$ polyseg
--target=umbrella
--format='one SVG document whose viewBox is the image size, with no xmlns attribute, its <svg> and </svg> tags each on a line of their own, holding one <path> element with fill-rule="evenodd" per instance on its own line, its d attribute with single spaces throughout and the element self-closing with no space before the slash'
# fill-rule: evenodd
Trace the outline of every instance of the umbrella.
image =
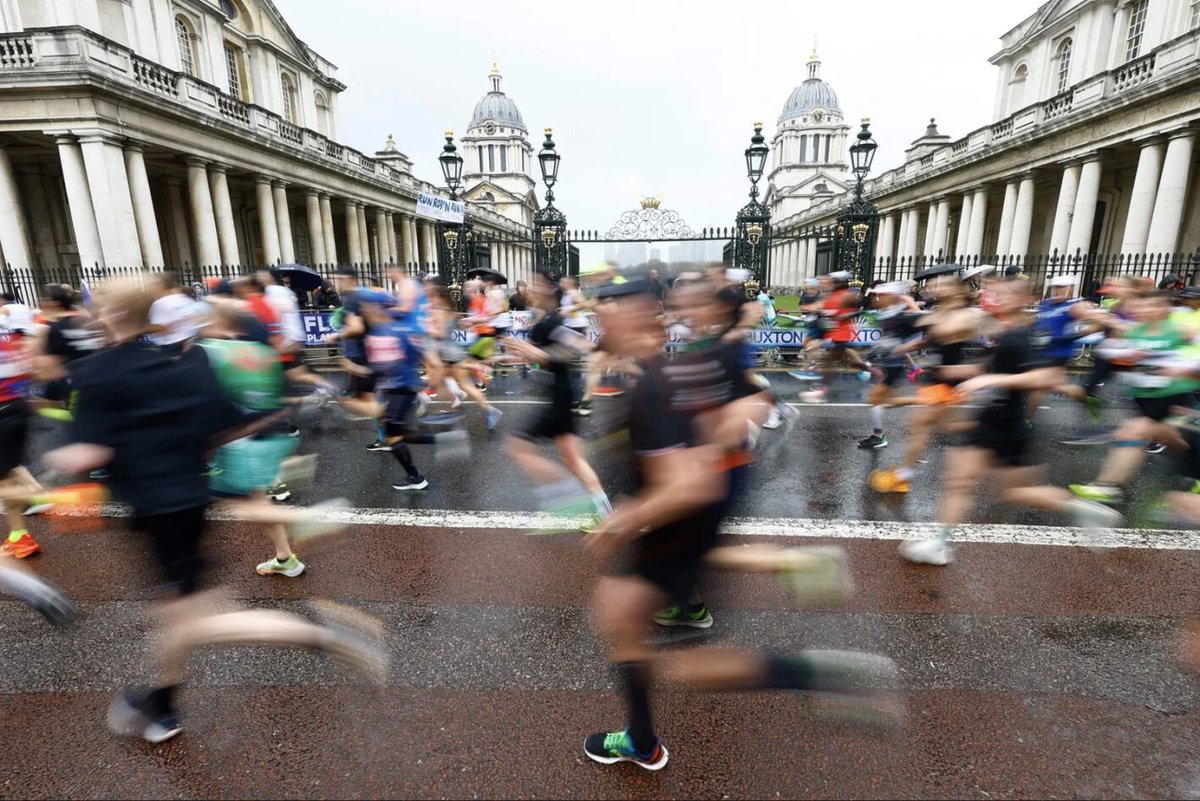
<svg viewBox="0 0 1200 801">
<path fill-rule="evenodd" d="M 950 263 L 943 263 L 929 268 L 919 273 L 915 277 L 916 280 L 924 280 L 940 276 L 955 274 L 961 269 L 958 265 Z"/>
<path fill-rule="evenodd" d="M 283 277 L 289 277 L 293 288 L 300 291 L 307 292 L 314 291 L 322 285 L 323 280 L 319 273 L 309 267 L 298 264 L 286 264 L 273 268 L 272 271 L 281 281 Z"/>
<path fill-rule="evenodd" d="M 966 270 L 962 276 L 962 281 L 972 281 L 977 278 L 980 278 L 995 273 L 997 268 L 993 265 L 980 265 Z"/>
<path fill-rule="evenodd" d="M 484 280 L 488 280 L 503 285 L 507 284 L 508 280 L 504 275 L 494 270 L 487 268 L 476 268 L 467 273 L 467 278 L 480 278 Z"/>
</svg>

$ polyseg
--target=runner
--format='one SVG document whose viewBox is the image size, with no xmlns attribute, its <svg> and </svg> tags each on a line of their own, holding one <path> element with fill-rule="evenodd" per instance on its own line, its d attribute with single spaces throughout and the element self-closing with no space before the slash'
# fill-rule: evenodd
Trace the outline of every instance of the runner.
<svg viewBox="0 0 1200 801">
<path fill-rule="evenodd" d="M 858 448 L 879 449 L 888 446 L 888 441 L 884 433 L 884 414 L 889 402 L 908 371 L 908 350 L 921 339 L 914 326 L 920 309 L 907 291 L 905 282 L 893 282 L 879 285 L 870 292 L 875 309 L 875 319 L 881 333 L 880 338 L 872 347 L 873 363 L 872 374 L 877 378 L 868 395 L 869 414 L 873 434 L 859 441 Z"/>
<path fill-rule="evenodd" d="M 588 340 L 565 325 L 560 313 L 561 303 L 559 289 L 548 275 L 537 273 L 533 279 L 530 296 L 538 314 L 528 340 L 510 339 L 506 344 L 514 353 L 535 363 L 550 374 L 550 403 L 541 407 L 537 417 L 524 431 L 508 435 L 505 449 L 537 486 L 536 491 L 543 507 L 565 516 L 592 511 L 596 521 L 611 513 L 610 502 L 595 472 L 585 459 L 581 439 L 575 432 L 569 366 L 581 354 L 592 350 Z M 566 470 L 539 453 L 539 443 L 545 440 L 553 442 Z"/>
<path fill-rule="evenodd" d="M 155 298 L 150 313 L 152 340 L 157 344 L 175 351 L 181 351 L 188 346 L 204 323 L 196 302 L 179 283 L 177 274 L 171 271 L 163 271 L 151 275 L 148 279 L 148 289 Z"/>
<path fill-rule="evenodd" d="M 376 375 L 369 367 L 363 341 L 366 328 L 361 315 L 361 295 L 372 290 L 359 282 L 355 268 L 348 265 L 339 265 L 335 270 L 335 287 L 343 302 L 341 313 L 334 316 L 342 328 L 324 337 L 328 344 L 340 344 L 342 353 L 341 366 L 347 374 L 348 382 L 346 394 L 338 400 L 353 421 L 373 420 L 377 427 L 376 438 L 365 448 L 369 451 L 391 451 L 384 439 L 383 424 L 374 415 L 382 410 L 376 400 Z"/>
<path fill-rule="evenodd" d="M 911 562 L 943 566 L 953 562 L 954 552 L 950 542 L 955 527 L 965 522 L 973 503 L 973 495 L 979 485 L 995 471 L 995 497 L 1004 503 L 1069 515 L 1074 524 L 1085 528 L 1116 527 L 1124 521 L 1119 514 L 1097 503 L 1078 499 L 1064 488 L 1036 484 L 1037 464 L 1032 432 L 1025 423 L 1027 392 L 1053 387 L 1060 377 L 1050 358 L 1033 347 L 1035 319 L 1025 310 L 1030 301 L 1028 282 L 1017 279 L 993 283 L 988 290 L 992 296 L 988 310 L 1000 327 L 994 334 L 995 345 L 987 365 L 963 365 L 963 370 L 970 370 L 977 375 L 959 383 L 955 391 L 962 396 L 980 395 L 983 405 L 971 430 L 947 451 L 938 519 L 939 535 L 935 539 L 904 542 L 900 553 Z"/>
<path fill-rule="evenodd" d="M 1195 394 L 1200 387 L 1200 380 L 1173 375 L 1167 370 L 1197 338 L 1197 331 L 1171 317 L 1171 295 L 1162 291 L 1151 291 L 1132 304 L 1136 324 L 1127 330 L 1121 339 L 1106 340 L 1099 349 L 1102 356 L 1126 370 L 1120 375 L 1140 414 L 1122 425 L 1115 431 L 1103 465 L 1095 481 L 1088 484 L 1073 484 L 1070 489 L 1081 497 L 1112 504 L 1126 500 L 1122 486 L 1133 477 L 1145 462 L 1147 446 L 1154 441 L 1178 453 L 1187 452 L 1188 446 L 1177 430 L 1166 422 L 1174 407 L 1192 408 L 1195 404 Z"/>
<path fill-rule="evenodd" d="M 663 331 L 656 319 L 655 298 L 631 284 L 612 288 L 618 299 L 601 307 L 602 322 L 618 355 L 637 358 L 644 371 L 633 394 L 629 429 L 640 487 L 636 496 L 599 525 L 586 544 L 601 559 L 622 551 L 622 558 L 598 583 L 594 598 L 595 618 L 621 678 L 629 705 L 628 725 L 620 730 L 589 735 L 583 747 L 588 758 L 606 765 L 629 761 L 650 771 L 664 768 L 670 756 L 654 731 L 648 694 L 652 683 L 677 683 L 710 690 L 782 689 L 867 694 L 880 681 L 895 680 L 896 666 L 882 657 L 831 652 L 807 652 L 795 657 L 746 650 L 686 649 L 657 655 L 645 643 L 645 630 L 654 611 L 668 604 L 685 604 L 693 595 L 705 558 L 716 546 L 730 488 L 730 476 L 722 458 L 726 443 L 718 432 L 745 432 L 747 408 L 733 399 L 758 393 L 744 382 L 740 346 L 725 343 L 670 362 L 662 355 Z M 823 579 L 839 565 L 828 555 L 772 548 L 738 562 L 736 549 L 725 549 L 725 569 L 782 572 L 806 572 Z"/>
<path fill-rule="evenodd" d="M 828 349 L 824 356 L 823 382 L 815 388 L 800 395 L 801 400 L 807 403 L 825 403 L 827 391 L 835 375 L 837 364 L 848 361 L 859 370 L 869 370 L 870 366 L 850 344 L 854 338 L 854 319 L 859 313 L 858 297 L 850 290 L 851 273 L 840 271 L 829 275 L 831 290 L 822 302 L 820 321 L 824 332 L 822 341 Z"/>
<path fill-rule="evenodd" d="M 70 383 L 70 367 L 74 362 L 95 352 L 105 345 L 104 334 L 89 316 L 79 312 L 73 292 L 58 284 L 47 284 L 42 290 L 41 307 L 48 324 L 38 334 L 33 366 L 36 380 L 45 384 L 42 398 L 53 406 L 38 411 L 45 416 L 63 421 L 71 421 L 75 398 Z"/>
<path fill-rule="evenodd" d="M 275 271 L 265 269 L 258 271 L 257 276 L 263 295 L 272 308 L 279 323 L 281 361 L 287 383 L 309 386 L 320 393 L 320 406 L 329 400 L 336 399 L 337 390 L 334 384 L 313 372 L 308 366 L 304 354 L 305 335 L 296 293 L 289 287 L 281 284 Z"/>
<path fill-rule="evenodd" d="M 451 409 L 458 409 L 463 398 L 468 398 L 479 406 L 487 429 L 493 431 L 502 414 L 500 410 L 491 405 L 484 394 L 475 386 L 466 363 L 467 356 L 465 347 L 453 339 L 461 315 L 454 311 L 451 295 L 445 287 L 430 286 L 432 340 L 440 355 L 440 360 L 446 371 L 444 381 L 452 395 Z"/>
<path fill-rule="evenodd" d="M 26 528 L 22 511 L 30 507 L 31 499 L 40 494 L 42 488 L 23 465 L 28 438 L 30 410 L 25 398 L 31 379 L 32 365 L 29 354 L 29 344 L 24 334 L 14 329 L 0 328 L 0 491 L 5 492 L 4 509 L 8 532 L 0 555 L 24 559 L 38 554 L 42 548 Z M 9 316 L 3 319 L 12 324 L 19 324 L 19 318 Z"/>
<path fill-rule="evenodd" d="M 176 736 L 181 730 L 173 698 L 185 677 L 188 656 L 198 647 L 215 644 L 274 644 L 323 649 L 381 678 L 387 661 L 378 645 L 377 623 L 373 635 L 368 620 L 357 630 L 316 625 L 292 614 L 263 609 L 213 612 L 213 596 L 200 593 L 204 570 L 201 548 L 209 490 L 203 475 L 206 450 L 222 443 L 220 437 L 232 438 L 253 433 L 244 416 L 225 398 L 202 352 L 193 348 L 177 356 L 143 340 L 150 327 L 148 316 L 152 298 L 133 281 L 112 281 L 96 290 L 100 318 L 110 332 L 113 346 L 82 361 L 74 376 L 81 396 L 75 426 L 77 442 L 46 455 L 47 465 L 69 475 L 109 465 L 113 495 L 131 506 L 134 528 L 144 535 L 174 599 L 164 604 L 159 630 L 151 636 L 157 665 L 155 684 L 147 691 L 129 691 L 113 702 L 107 720 L 112 731 L 158 743 Z"/>
</svg>

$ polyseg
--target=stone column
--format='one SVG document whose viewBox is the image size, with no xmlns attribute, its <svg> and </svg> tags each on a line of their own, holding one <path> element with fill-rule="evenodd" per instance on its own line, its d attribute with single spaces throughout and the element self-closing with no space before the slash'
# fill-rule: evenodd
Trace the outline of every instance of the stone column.
<svg viewBox="0 0 1200 801">
<path fill-rule="evenodd" d="M 379 264 L 386 266 L 391 260 L 391 253 L 390 240 L 387 234 L 388 221 L 385 211 L 381 208 L 377 208 L 375 214 L 375 238 Z"/>
<path fill-rule="evenodd" d="M 329 263 L 326 254 L 324 228 L 322 219 L 320 199 L 318 192 L 314 189 L 308 188 L 306 192 L 306 218 L 309 235 L 309 246 L 311 265 L 320 265 Z"/>
<path fill-rule="evenodd" d="M 1121 254 L 1142 255 L 1146 249 L 1162 169 L 1164 146 L 1161 140 L 1153 139 L 1142 144 L 1135 178 L 1131 193 L 1129 210 L 1127 216 L 1121 248 Z"/>
<path fill-rule="evenodd" d="M 429 241 L 427 236 L 426 225 L 424 221 L 415 221 L 414 226 L 416 233 L 415 237 L 416 245 L 417 260 L 420 266 L 419 270 L 424 271 L 430 268 Z"/>
<path fill-rule="evenodd" d="M 1068 256 L 1067 248 L 1081 171 L 1081 166 L 1077 164 L 1070 164 L 1064 167 L 1058 200 L 1055 211 L 1050 246 L 1050 255 L 1056 252 L 1062 257 Z"/>
<path fill-rule="evenodd" d="M 355 208 L 359 233 L 359 239 L 360 247 L 364 262 L 371 263 L 370 241 L 366 219 L 366 206 L 362 203 L 356 203 Z"/>
<path fill-rule="evenodd" d="M 399 250 L 397 244 L 394 213 L 389 211 L 385 213 L 385 229 L 387 237 L 387 251 L 388 249 L 387 261 L 392 264 L 399 263 Z"/>
<path fill-rule="evenodd" d="M 51 210 L 47 199 L 45 175 L 39 164 L 27 170 L 22 170 L 19 174 L 18 185 L 26 199 L 27 219 L 30 230 L 32 257 L 35 263 L 45 267 L 61 267 L 55 228 L 55 215 Z"/>
<path fill-rule="evenodd" d="M 207 163 L 200 159 L 190 158 L 186 161 L 188 171 L 189 191 L 198 262 L 203 266 L 218 266 L 221 262 L 221 256 L 210 187 L 207 172 Z"/>
<path fill-rule="evenodd" d="M 935 258 L 939 258 L 943 261 L 947 261 L 949 257 L 948 249 L 949 229 L 950 201 L 946 198 L 937 200 L 937 211 L 934 219 L 935 229 L 932 252 Z"/>
<path fill-rule="evenodd" d="M 1085 254 L 1090 251 L 1102 169 L 1102 163 L 1100 154 L 1094 154 L 1082 165 L 1077 193 L 1072 216 L 1071 232 L 1068 238 L 1067 252 L 1074 254 L 1077 250 Z"/>
<path fill-rule="evenodd" d="M 271 184 L 271 179 L 267 176 L 260 175 L 255 178 L 257 204 L 264 264 L 271 266 L 277 265 L 280 261 L 281 256 L 277 222 Z"/>
<path fill-rule="evenodd" d="M 275 211 L 275 217 L 278 229 L 280 257 L 285 264 L 294 264 L 296 259 L 290 212 L 286 190 L 287 184 L 282 181 L 275 181 L 272 185 L 272 189 Z"/>
<path fill-rule="evenodd" d="M 221 263 L 226 266 L 239 266 L 241 261 L 238 250 L 235 224 L 232 209 L 227 180 L 227 167 L 219 164 L 209 164 L 209 181 L 212 197 L 212 206 L 216 224 Z"/>
<path fill-rule="evenodd" d="M 194 263 L 188 224 L 187 209 L 183 195 L 183 185 L 180 179 L 173 177 L 166 177 L 164 181 L 166 188 L 171 225 L 171 230 L 178 264 L 182 266 Z"/>
<path fill-rule="evenodd" d="M 318 193 L 321 221 L 321 233 L 324 241 L 325 255 L 328 263 L 335 265 L 339 263 L 339 259 L 336 247 L 336 241 L 330 194 Z"/>
<path fill-rule="evenodd" d="M 935 248 L 936 236 L 937 200 L 930 203 L 927 210 L 926 225 L 924 240 L 923 253 L 927 260 L 932 260 L 936 253 Z"/>
<path fill-rule="evenodd" d="M 972 216 L 973 196 L 970 191 L 962 193 L 961 204 L 954 254 L 957 259 L 962 259 L 969 255 L 967 246 Z"/>
<path fill-rule="evenodd" d="M 164 261 L 160 236 L 141 144 L 129 142 L 125 145 L 124 156 L 137 232 L 143 263 L 146 267 L 161 269 L 164 265 Z"/>
<path fill-rule="evenodd" d="M 20 196 L 17 182 L 10 158 L 5 148 L 0 147 L 0 247 L 8 264 L 15 268 L 28 268 L 34 266 L 33 254 L 27 224 L 20 200 Z M 32 302 L 32 298 L 22 298 L 28 302 Z"/>
<path fill-rule="evenodd" d="M 401 250 L 400 256 L 402 264 L 404 265 L 406 273 L 410 270 L 412 264 L 415 260 L 414 253 L 414 236 L 411 229 L 412 223 L 412 218 L 405 214 L 401 214 L 400 230 Z"/>
<path fill-rule="evenodd" d="M 1010 248 L 1012 237 L 1018 194 L 1018 181 L 1011 180 L 1006 184 L 996 251 L 996 255 L 1005 256 L 1011 252 Z"/>
<path fill-rule="evenodd" d="M 1013 223 L 1012 236 L 1009 250 L 1011 254 L 1024 260 L 1028 255 L 1034 203 L 1035 186 L 1033 177 L 1031 173 L 1025 173 L 1021 177 Z"/>
<path fill-rule="evenodd" d="M 970 228 L 967 239 L 966 254 L 984 258 L 983 246 L 988 206 L 988 196 L 986 187 L 980 187 L 975 192 L 971 206 L 971 219 Z"/>
<path fill-rule="evenodd" d="M 910 221 L 910 209 L 904 209 L 900 211 L 899 233 L 897 237 L 896 260 L 907 257 L 907 245 L 908 229 Z"/>
<path fill-rule="evenodd" d="M 802 283 L 805 278 L 809 277 L 808 264 L 809 240 L 802 237 L 798 243 L 798 277 L 799 279 L 798 284 Z"/>
<path fill-rule="evenodd" d="M 345 221 L 346 225 L 348 258 L 351 264 L 358 266 L 364 262 L 361 246 L 360 235 L 358 223 L 357 204 L 352 201 L 347 201 L 345 207 Z"/>
<path fill-rule="evenodd" d="M 1195 130 L 1187 130 L 1171 134 L 1167 147 L 1146 246 L 1147 253 L 1173 253 L 1177 247 L 1180 225 L 1186 201 L 1191 159 L 1195 137 Z"/>
<path fill-rule="evenodd" d="M 79 137 L 88 183 L 106 265 L 110 267 L 143 267 L 142 257 L 123 151 L 115 137 L 104 132 L 92 132 Z M 6 255 L 13 258 L 6 248 Z"/>
</svg>

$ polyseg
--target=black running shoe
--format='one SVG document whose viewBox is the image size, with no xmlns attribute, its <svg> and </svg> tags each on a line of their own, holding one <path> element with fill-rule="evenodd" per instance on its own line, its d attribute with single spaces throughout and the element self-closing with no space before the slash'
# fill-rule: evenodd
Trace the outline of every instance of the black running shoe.
<svg viewBox="0 0 1200 801">
<path fill-rule="evenodd" d="M 391 446 L 381 440 L 377 440 L 365 447 L 369 452 L 383 452 L 391 450 Z"/>
<path fill-rule="evenodd" d="M 858 446 L 861 449 L 880 449 L 888 446 L 888 440 L 882 435 L 873 434 L 859 441 Z"/>
<path fill-rule="evenodd" d="M 416 477 L 410 477 L 405 479 L 400 483 L 393 485 L 393 489 L 398 491 L 417 490 L 425 490 L 429 485 L 428 480 L 420 475 Z"/>
<path fill-rule="evenodd" d="M 1166 450 L 1166 446 L 1162 442 L 1152 441 L 1146 446 L 1145 451 L 1147 454 L 1154 455 L 1161 454 Z"/>
<path fill-rule="evenodd" d="M 148 711 L 148 702 L 146 696 L 140 694 L 126 693 L 116 699 L 109 708 L 107 722 L 109 729 L 116 734 L 133 737 L 140 737 L 148 742 L 156 744 L 169 740 L 181 732 L 182 728 L 175 714 L 169 711 L 163 714 L 155 714 Z"/>
</svg>

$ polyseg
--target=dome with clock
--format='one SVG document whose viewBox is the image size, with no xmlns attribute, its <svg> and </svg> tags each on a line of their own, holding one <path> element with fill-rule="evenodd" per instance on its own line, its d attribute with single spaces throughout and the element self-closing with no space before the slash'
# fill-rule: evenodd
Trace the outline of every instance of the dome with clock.
<svg viewBox="0 0 1200 801">
<path fill-rule="evenodd" d="M 502 75 L 494 61 L 488 78 L 492 89 L 476 104 L 465 135 L 461 138 L 463 166 L 464 197 L 474 203 L 491 207 L 494 211 L 528 226 L 537 205 L 533 192 L 535 185 L 530 175 L 534 153 L 528 139 L 528 131 L 516 104 L 501 89 Z"/>
</svg>

